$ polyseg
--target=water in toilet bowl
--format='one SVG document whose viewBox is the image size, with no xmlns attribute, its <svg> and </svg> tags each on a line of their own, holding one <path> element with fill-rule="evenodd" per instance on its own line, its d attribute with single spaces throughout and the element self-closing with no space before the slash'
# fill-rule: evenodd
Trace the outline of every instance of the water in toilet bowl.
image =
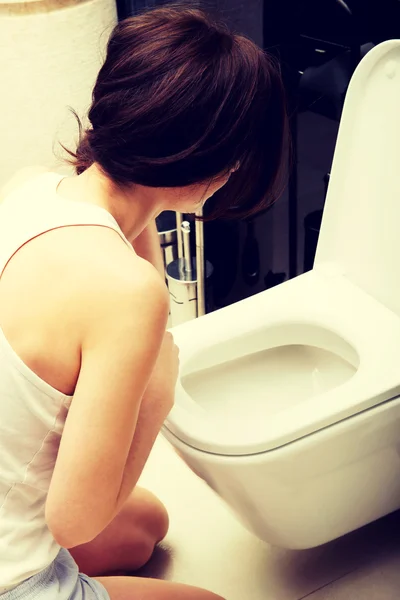
<svg viewBox="0 0 400 600">
<path fill-rule="evenodd" d="M 357 370 L 355 366 L 340 356 L 329 351 L 309 345 L 292 344 L 264 350 L 188 374 L 182 378 L 182 385 L 191 398 L 217 420 L 224 420 L 229 409 L 230 421 L 234 419 L 240 422 L 253 418 L 258 420 L 263 417 L 267 418 L 298 403 L 302 400 L 329 390 L 350 379 Z"/>
</svg>

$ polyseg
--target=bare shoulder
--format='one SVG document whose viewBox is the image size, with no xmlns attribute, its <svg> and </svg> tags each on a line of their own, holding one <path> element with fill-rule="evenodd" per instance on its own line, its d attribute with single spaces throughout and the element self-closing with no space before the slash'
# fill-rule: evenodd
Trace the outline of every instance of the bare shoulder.
<svg viewBox="0 0 400 600">
<path fill-rule="evenodd" d="M 138 256 L 121 238 L 117 232 L 106 227 L 92 226 L 68 227 L 57 231 L 58 241 L 54 267 L 58 269 L 61 267 L 64 274 L 64 288 L 71 300 L 68 308 L 74 312 L 75 317 L 80 315 L 85 325 L 96 323 L 99 331 L 105 327 L 108 318 L 116 325 L 120 320 L 127 324 L 127 319 L 138 314 L 156 319 L 162 327 L 168 316 L 169 297 L 165 283 L 152 265 Z M 90 319 L 86 318 L 90 310 Z"/>
<path fill-rule="evenodd" d="M 6 196 L 27 182 L 40 174 L 48 172 L 49 170 L 48 168 L 41 166 L 32 166 L 19 169 L 0 189 L 0 202 L 2 202 Z"/>
<path fill-rule="evenodd" d="M 138 256 L 132 247 L 127 244 L 115 230 L 105 226 L 86 226 L 66 227 L 58 230 L 57 235 L 63 235 L 65 239 L 60 241 L 58 247 L 63 249 L 66 258 L 70 260 L 75 273 L 79 272 L 84 277 L 89 271 L 91 278 L 95 278 L 107 285 L 117 285 L 126 289 L 139 289 L 144 286 L 151 285 L 164 291 L 166 287 L 157 270 L 147 261 Z"/>
<path fill-rule="evenodd" d="M 5 282 L 9 281 L 10 294 L 18 295 L 22 288 L 15 289 L 15 282 L 29 292 L 32 306 L 37 306 L 40 314 L 45 313 L 51 323 L 59 321 L 60 310 L 63 315 L 62 323 L 77 332 L 81 325 L 95 323 L 99 328 L 108 318 L 116 322 L 127 317 L 125 313 L 147 315 L 153 311 L 162 320 L 168 318 L 169 297 L 165 283 L 155 268 L 149 263 L 138 256 L 126 243 L 116 231 L 106 226 L 77 225 L 57 228 L 37 237 L 20 249 L 13 259 L 3 275 L 3 296 Z"/>
</svg>

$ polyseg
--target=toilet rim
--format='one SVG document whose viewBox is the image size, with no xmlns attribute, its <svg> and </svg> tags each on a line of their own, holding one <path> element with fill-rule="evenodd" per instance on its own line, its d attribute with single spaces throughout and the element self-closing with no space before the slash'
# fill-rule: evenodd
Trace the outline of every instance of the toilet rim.
<svg viewBox="0 0 400 600">
<path fill-rule="evenodd" d="M 235 456 L 256 454 L 274 450 L 301 439 L 385 402 L 397 398 L 400 394 L 400 384 L 389 389 L 380 388 L 372 395 L 364 392 L 366 387 L 364 373 L 370 372 L 367 363 L 349 380 L 335 388 L 312 397 L 301 405 L 287 409 L 272 417 L 262 436 L 253 437 L 243 441 L 229 435 L 229 431 L 221 432 L 220 425 L 208 418 L 207 412 L 191 398 L 180 383 L 177 392 L 180 398 L 164 425 L 167 430 L 182 442 L 192 447 L 209 453 Z M 324 404 L 334 405 L 344 397 L 353 399 L 349 406 L 341 406 L 341 410 L 327 414 L 317 408 Z M 310 417 L 312 409 L 315 413 Z"/>
<path fill-rule="evenodd" d="M 241 431 L 241 435 L 237 436 L 237 429 L 230 427 L 228 418 L 224 430 L 185 390 L 179 377 L 177 384 L 175 405 L 165 423 L 165 428 L 181 441 L 197 449 L 216 454 L 233 455 L 247 455 L 273 450 L 320 430 L 400 395 L 400 370 L 389 359 L 400 347 L 400 319 L 369 296 L 342 277 L 326 278 L 318 272 L 306 274 L 288 282 L 296 293 L 303 316 L 302 324 L 306 327 L 320 327 L 338 336 L 351 345 L 358 354 L 360 362 L 357 370 L 351 378 L 334 388 L 311 397 L 271 417 L 260 431 Z M 289 285 L 274 294 L 269 290 L 246 300 L 246 309 L 254 316 L 246 331 L 288 324 L 301 318 L 295 306 L 285 319 L 273 317 L 273 305 L 280 307 L 283 296 L 290 296 Z M 185 337 L 187 342 L 181 345 L 181 374 L 185 369 L 185 365 L 204 344 L 206 337 L 200 337 L 196 346 L 190 333 L 203 332 L 209 327 L 215 338 L 224 330 L 226 323 L 224 309 L 207 324 L 206 317 L 177 329 L 177 339 L 178 347 Z M 230 308 L 228 320 L 241 313 L 239 304 Z M 335 303 L 321 308 L 321 303 L 331 298 L 335 290 Z M 192 343 L 188 343 L 187 335 L 180 336 L 179 329 L 188 333 Z M 242 323 L 237 322 L 236 332 L 243 331 Z M 260 311 L 264 302 L 270 310 Z M 355 313 L 350 310 L 355 308 L 359 309 Z M 305 295 L 309 301 L 304 304 Z"/>
</svg>

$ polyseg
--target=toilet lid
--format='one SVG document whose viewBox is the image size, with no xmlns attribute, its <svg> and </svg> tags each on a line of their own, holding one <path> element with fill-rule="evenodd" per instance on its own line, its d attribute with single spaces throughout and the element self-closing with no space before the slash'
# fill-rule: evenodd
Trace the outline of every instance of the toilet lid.
<svg viewBox="0 0 400 600">
<path fill-rule="evenodd" d="M 339 422 L 400 396 L 400 371 L 397 358 L 400 350 L 400 318 L 337 273 L 313 271 L 245 300 L 173 329 L 176 344 L 180 347 L 181 371 L 176 390 L 175 405 L 165 423 L 169 439 L 173 436 L 185 444 L 207 453 L 229 456 L 249 455 L 271 451 L 332 426 Z M 271 386 L 271 375 L 275 369 L 280 369 Z M 236 369 L 246 369 L 244 377 Z M 270 349 L 278 354 L 267 355 Z M 239 363 L 231 362 L 240 356 Z M 280 380 L 282 385 L 273 387 Z"/>
<path fill-rule="evenodd" d="M 364 57 L 353 76 L 347 93 L 338 135 L 314 266 L 330 262 L 340 265 L 348 278 L 390 309 L 400 316 L 400 298 L 398 244 L 400 216 L 400 40 L 391 40 L 378 45 Z"/>
</svg>

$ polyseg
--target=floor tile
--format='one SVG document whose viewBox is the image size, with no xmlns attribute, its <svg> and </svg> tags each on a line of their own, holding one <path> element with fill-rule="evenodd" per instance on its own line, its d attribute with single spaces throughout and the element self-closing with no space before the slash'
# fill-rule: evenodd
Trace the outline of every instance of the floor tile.
<svg viewBox="0 0 400 600">
<path fill-rule="evenodd" d="M 171 521 L 170 530 L 161 550 L 156 552 L 154 559 L 142 570 L 141 574 L 200 586 L 214 591 L 229 600 L 299 600 L 363 566 L 367 570 L 376 566 L 378 553 L 382 560 L 390 560 L 399 553 L 398 533 L 400 526 L 400 516 L 396 514 L 319 548 L 303 551 L 290 551 L 273 547 L 258 540 L 244 529 L 220 498 L 190 471 L 165 440 L 159 438 L 139 483 L 150 489 L 160 497 L 167 507 Z M 321 600 L 317 595 L 313 600 Z"/>
<path fill-rule="evenodd" d="M 372 565 L 368 564 L 358 570 L 323 588 L 308 596 L 307 600 L 352 600 L 356 599 L 369 600 L 397 600 L 400 595 L 400 543 L 399 548 L 396 554 L 388 559 L 388 557 L 376 558 L 376 564 Z"/>
</svg>

